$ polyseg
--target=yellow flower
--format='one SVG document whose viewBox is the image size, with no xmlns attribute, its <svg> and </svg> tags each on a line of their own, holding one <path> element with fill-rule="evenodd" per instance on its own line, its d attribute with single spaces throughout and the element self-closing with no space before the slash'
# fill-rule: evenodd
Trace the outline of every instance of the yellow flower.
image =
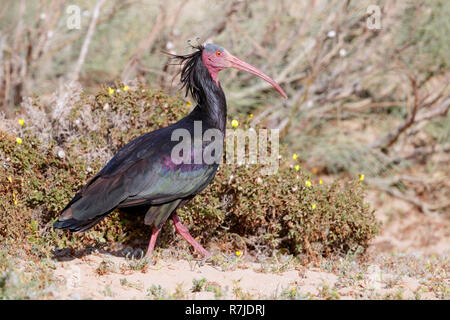
<svg viewBox="0 0 450 320">
<path fill-rule="evenodd" d="M 294 166 L 295 170 L 298 171 L 300 170 L 300 165 L 298 164 Z"/>
<path fill-rule="evenodd" d="M 306 187 L 311 187 L 312 184 L 311 181 L 307 180 L 305 182 Z"/>
<path fill-rule="evenodd" d="M 364 180 L 365 176 L 364 174 L 359 174 L 359 180 L 362 181 Z"/>
<path fill-rule="evenodd" d="M 319 182 L 320 185 L 324 184 L 323 183 L 322 179 L 320 179 Z"/>
<path fill-rule="evenodd" d="M 123 92 L 124 90 L 125 92 L 129 90 L 129 86 L 125 85 L 123 88 Z"/>
<path fill-rule="evenodd" d="M 231 124 L 233 128 L 234 128 L 238 127 L 239 123 L 238 121 L 234 119 L 235 120 L 232 120 Z"/>
<path fill-rule="evenodd" d="M 17 136 L 16 141 L 18 144 L 22 144 L 22 140 L 19 136 L 18 138 Z"/>
<path fill-rule="evenodd" d="M 316 208 L 316 204 L 312 204 L 311 207 L 312 211 L 313 210 Z"/>
<path fill-rule="evenodd" d="M 297 160 L 298 158 L 298 156 L 295 152 L 292 157 L 294 159 L 292 160 Z"/>
<path fill-rule="evenodd" d="M 10 183 L 12 183 L 12 178 L 10 176 L 7 178 Z"/>
<path fill-rule="evenodd" d="M 189 108 L 191 106 L 191 102 L 189 101 L 187 101 L 186 104 Z"/>
<path fill-rule="evenodd" d="M 20 126 L 23 126 L 24 124 L 24 120 L 22 119 L 18 119 L 18 122 Z"/>
<path fill-rule="evenodd" d="M 108 87 L 108 93 L 111 95 L 113 95 L 115 91 L 115 90 L 110 87 Z"/>
<path fill-rule="evenodd" d="M 18 203 L 18 201 L 16 200 L 14 200 L 14 205 L 17 205 Z"/>
<path fill-rule="evenodd" d="M 237 255 L 238 257 L 242 255 L 242 252 L 240 251 L 236 251 L 235 255 L 236 253 L 236 257 Z"/>
<path fill-rule="evenodd" d="M 255 116 L 253 114 L 249 114 L 248 118 L 249 117 L 251 119 Z"/>
</svg>

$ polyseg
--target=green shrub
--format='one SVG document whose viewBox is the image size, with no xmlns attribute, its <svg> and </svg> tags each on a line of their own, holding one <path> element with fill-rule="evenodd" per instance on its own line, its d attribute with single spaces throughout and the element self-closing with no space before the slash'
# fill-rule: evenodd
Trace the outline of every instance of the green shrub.
<svg viewBox="0 0 450 320">
<path fill-rule="evenodd" d="M 372 211 L 363 199 L 363 186 L 358 182 L 349 182 L 344 184 L 334 183 L 330 185 L 321 184 L 299 171 L 289 168 L 281 168 L 276 175 L 260 176 L 259 166 L 237 167 L 223 166 L 219 171 L 212 185 L 179 212 L 181 219 L 188 222 L 191 232 L 206 239 L 215 238 L 223 239 L 232 232 L 246 238 L 245 243 L 251 250 L 261 246 L 270 249 L 287 248 L 291 253 L 312 256 L 354 250 L 359 246 L 365 248 L 376 233 L 378 228 Z"/>
<path fill-rule="evenodd" d="M 94 97 L 82 94 L 68 113 L 67 118 L 48 122 L 52 133 L 51 143 L 47 145 L 42 143 L 38 132 L 33 132 L 32 119 L 26 119 L 30 124 L 30 130 L 25 130 L 21 144 L 16 142 L 16 137 L 6 132 L 0 132 L 0 241 L 21 240 L 29 248 L 48 253 L 48 247 L 80 246 L 89 244 L 96 245 L 114 242 L 126 242 L 136 238 L 147 241 L 150 230 L 142 225 L 142 218 L 115 212 L 89 232 L 82 235 L 53 231 L 51 225 L 61 210 L 78 190 L 106 163 L 107 157 L 133 138 L 177 120 L 189 112 L 189 105 L 180 99 L 138 87 L 133 90 L 116 92 L 111 96 L 106 88 Z M 353 250 L 359 247 L 365 248 L 376 233 L 378 228 L 373 212 L 364 201 L 364 188 L 359 182 L 335 183 L 328 185 L 318 183 L 317 179 L 287 166 L 281 161 L 281 167 L 276 175 L 261 176 L 259 165 L 241 166 L 222 165 L 213 183 L 187 206 L 179 210 L 179 215 L 194 235 L 200 237 L 204 243 L 214 240 L 225 243 L 231 234 L 237 234 L 245 241 L 248 248 L 268 251 L 284 248 L 294 254 L 305 254 L 309 257 Z M 65 153 L 62 158 L 57 151 L 63 149 Z M 104 153 L 97 152 L 101 148 L 106 149 Z"/>
</svg>

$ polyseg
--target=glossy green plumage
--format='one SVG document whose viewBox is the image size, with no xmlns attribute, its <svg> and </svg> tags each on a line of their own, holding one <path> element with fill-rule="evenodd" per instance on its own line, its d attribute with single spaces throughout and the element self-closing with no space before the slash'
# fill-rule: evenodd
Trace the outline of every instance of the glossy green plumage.
<svg viewBox="0 0 450 320">
<path fill-rule="evenodd" d="M 194 124 L 197 120 L 201 122 L 203 132 L 209 129 L 218 129 L 225 134 L 226 102 L 222 89 L 214 83 L 201 59 L 201 50 L 195 54 L 189 56 L 182 73 L 187 71 L 190 75 L 183 78 L 190 83 L 186 86 L 190 90 L 196 90 L 195 96 L 201 97 L 201 102 L 188 116 L 169 126 L 143 135 L 133 140 L 121 149 L 95 177 L 79 191 L 62 212 L 54 227 L 78 231 L 85 231 L 91 227 L 116 208 L 123 209 L 129 212 L 135 208 L 146 209 L 145 223 L 160 227 L 175 210 L 201 191 L 213 180 L 219 164 L 174 164 L 171 159 L 171 151 L 178 142 L 171 139 L 173 131 L 180 128 L 188 130 L 193 138 Z M 202 143 L 204 147 L 209 143 Z"/>
</svg>

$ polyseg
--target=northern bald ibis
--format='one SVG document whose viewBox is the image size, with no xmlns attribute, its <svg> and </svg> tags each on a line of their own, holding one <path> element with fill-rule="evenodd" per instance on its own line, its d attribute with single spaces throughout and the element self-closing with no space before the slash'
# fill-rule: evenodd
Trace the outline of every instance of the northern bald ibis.
<svg viewBox="0 0 450 320">
<path fill-rule="evenodd" d="M 152 226 L 152 232 L 146 256 L 150 255 L 153 251 L 158 234 L 166 220 L 171 217 L 178 232 L 200 253 L 207 258 L 210 254 L 189 233 L 176 214 L 176 210 L 187 203 L 212 182 L 220 162 L 208 163 L 204 160 L 179 162 L 172 159 L 172 150 L 179 142 L 171 138 L 175 129 L 185 129 L 190 133 L 194 133 L 195 122 L 200 121 L 202 133 L 209 129 L 219 130 L 222 135 L 222 145 L 225 134 L 227 108 L 225 96 L 218 79 L 218 72 L 227 68 L 234 68 L 248 72 L 263 79 L 272 85 L 283 97 L 287 98 L 285 92 L 275 81 L 253 66 L 239 59 L 220 46 L 210 43 L 194 47 L 195 51 L 191 54 L 173 56 L 182 63 L 181 78 L 182 88 L 186 89 L 186 96 L 189 92 L 197 104 L 193 111 L 184 118 L 171 125 L 148 133 L 136 138 L 120 149 L 101 171 L 84 186 L 64 208 L 54 226 L 56 228 L 82 232 L 88 230 L 117 208 L 124 211 L 145 210 L 145 224 Z M 209 141 L 203 141 L 200 147 L 204 149 L 209 146 Z M 220 161 L 222 157 L 221 152 L 215 155 Z M 193 156 L 194 146 L 190 154 Z"/>
</svg>

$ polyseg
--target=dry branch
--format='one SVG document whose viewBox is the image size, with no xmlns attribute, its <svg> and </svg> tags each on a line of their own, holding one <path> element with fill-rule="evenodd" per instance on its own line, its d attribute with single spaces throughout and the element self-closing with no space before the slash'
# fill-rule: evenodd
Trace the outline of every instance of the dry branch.
<svg viewBox="0 0 450 320">
<path fill-rule="evenodd" d="M 385 149 L 389 147 L 397 141 L 401 134 L 414 124 L 416 115 L 420 105 L 417 81 L 414 77 L 409 77 L 411 83 L 413 94 L 413 101 L 411 111 L 406 120 L 400 125 L 383 137 L 377 140 L 370 145 L 371 148 Z"/>
<path fill-rule="evenodd" d="M 139 67 L 141 60 L 145 53 L 149 51 L 153 45 L 155 41 L 157 36 L 165 26 L 165 20 L 167 19 L 165 9 L 162 7 L 160 7 L 154 24 L 152 30 L 148 36 L 143 40 L 139 44 L 137 49 L 128 62 L 123 71 L 121 75 L 121 81 L 125 82 L 131 79 L 131 78 Z"/>
<path fill-rule="evenodd" d="M 95 31 L 96 24 L 100 14 L 100 10 L 106 0 L 98 0 L 94 9 L 93 14 L 87 33 L 81 49 L 79 57 L 70 78 L 71 81 L 75 81 L 78 80 L 79 74 L 83 65 L 85 61 L 89 46 L 93 35 Z"/>
</svg>

